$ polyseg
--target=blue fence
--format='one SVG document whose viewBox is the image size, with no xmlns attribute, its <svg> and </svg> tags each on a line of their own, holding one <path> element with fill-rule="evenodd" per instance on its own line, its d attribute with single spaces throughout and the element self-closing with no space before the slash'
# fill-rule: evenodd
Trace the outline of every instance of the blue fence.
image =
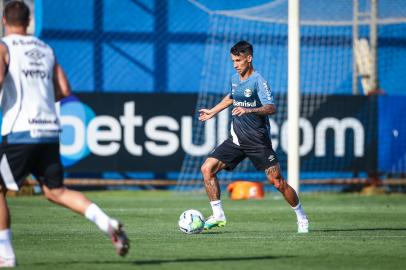
<svg viewBox="0 0 406 270">
<path fill-rule="evenodd" d="M 211 34 L 220 35 L 219 40 L 227 39 L 228 34 L 251 23 L 244 20 L 223 23 L 230 28 L 214 33 L 210 15 L 186 0 L 90 0 L 86 1 L 74 0 L 69 1 L 57 0 L 36 0 L 36 34 L 50 43 L 54 48 L 76 91 L 87 92 L 198 92 L 202 75 L 205 56 L 206 41 Z M 302 63 L 301 70 L 304 75 L 314 71 L 314 75 L 302 82 L 303 92 L 326 91 L 330 94 L 350 94 L 352 89 L 351 43 L 352 37 L 351 26 L 334 27 L 324 26 L 307 26 L 302 28 Z M 378 68 L 381 88 L 389 94 L 404 94 L 406 58 L 406 24 L 380 25 L 379 30 Z M 265 30 L 248 28 L 245 33 L 259 50 L 266 50 L 261 41 L 269 37 L 273 42 L 272 55 L 257 67 L 263 71 L 270 65 L 277 66 L 281 75 L 275 79 L 275 71 L 266 72 L 265 76 L 271 80 L 272 85 L 277 85 L 280 92 L 286 91 L 286 64 L 287 28 L 276 24 L 268 24 Z M 271 1 L 262 0 L 240 1 L 217 1 L 203 0 L 198 2 L 212 9 L 234 10 L 263 4 Z M 337 14 L 351 11 L 351 5 L 340 11 L 338 1 L 330 1 L 329 6 L 337 5 Z M 367 36 L 368 27 L 362 27 L 361 36 Z M 325 89 L 331 80 L 335 80 L 332 89 Z M 224 61 L 218 64 L 222 67 L 231 63 Z M 304 6 L 318 1 L 303 1 Z M 330 56 L 329 51 L 334 51 L 336 58 Z M 220 92 L 224 90 L 220 88 L 215 90 Z M 317 8 L 311 12 L 318 12 Z M 383 6 L 386 1 L 381 1 Z"/>
</svg>

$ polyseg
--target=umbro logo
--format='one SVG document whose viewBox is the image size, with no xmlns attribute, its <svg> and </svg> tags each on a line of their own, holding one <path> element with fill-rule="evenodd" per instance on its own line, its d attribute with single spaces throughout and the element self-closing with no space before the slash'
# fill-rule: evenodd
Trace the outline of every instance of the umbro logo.
<svg viewBox="0 0 406 270">
<path fill-rule="evenodd" d="M 269 161 L 273 161 L 275 158 L 276 157 L 272 154 L 268 157 Z"/>
<path fill-rule="evenodd" d="M 32 49 L 32 50 L 25 52 L 25 55 L 31 58 L 32 60 L 37 61 L 43 58 L 44 56 L 45 58 L 45 54 L 40 51 L 41 50 L 36 49 Z"/>
</svg>

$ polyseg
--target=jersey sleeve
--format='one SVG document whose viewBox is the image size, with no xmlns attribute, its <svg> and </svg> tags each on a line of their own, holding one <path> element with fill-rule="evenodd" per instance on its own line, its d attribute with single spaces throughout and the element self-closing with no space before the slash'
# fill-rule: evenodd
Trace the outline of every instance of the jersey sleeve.
<svg viewBox="0 0 406 270">
<path fill-rule="evenodd" d="M 257 81 L 257 90 L 258 96 L 260 100 L 263 105 L 268 104 L 274 104 L 274 100 L 271 89 L 268 82 L 265 80 L 261 78 L 260 77 Z"/>
</svg>

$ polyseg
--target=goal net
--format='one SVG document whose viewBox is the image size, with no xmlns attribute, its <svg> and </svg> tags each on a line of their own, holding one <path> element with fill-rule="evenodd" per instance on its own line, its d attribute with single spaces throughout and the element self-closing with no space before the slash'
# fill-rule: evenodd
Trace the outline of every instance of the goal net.
<svg viewBox="0 0 406 270">
<path fill-rule="evenodd" d="M 301 93 L 300 124 L 301 133 L 300 148 L 301 166 L 300 179 L 355 177 L 361 175 L 377 165 L 377 154 L 368 152 L 370 147 L 376 143 L 377 129 L 374 113 L 378 102 L 361 97 L 355 98 L 348 102 L 348 96 L 352 95 L 353 53 L 353 0 L 328 1 L 318 0 L 301 1 L 300 89 Z M 229 55 L 230 48 L 239 40 L 247 40 L 254 45 L 254 56 L 253 65 L 269 82 L 274 95 L 277 112 L 270 121 L 273 148 L 277 153 L 283 173 L 286 177 L 287 155 L 287 72 L 288 68 L 287 37 L 288 0 L 275 0 L 263 5 L 239 10 L 210 10 L 197 1 L 189 0 L 190 3 L 208 13 L 210 25 L 205 48 L 204 68 L 201 76 L 200 87 L 193 126 L 193 144 L 202 145 L 210 141 L 219 144 L 228 136 L 231 116 L 229 111 L 222 112 L 219 116 L 206 123 L 198 122 L 198 110 L 202 108 L 211 108 L 226 95 L 231 75 L 235 73 Z M 406 31 L 406 2 L 399 0 L 379 1 L 378 10 L 379 18 L 377 22 L 380 41 L 378 54 L 379 84 L 383 90 L 399 91 L 404 87 L 405 79 L 398 80 L 405 73 L 404 64 L 406 53 L 404 46 Z M 200 168 L 207 156 L 207 150 L 193 155 L 186 155 L 178 178 L 177 190 L 196 190 L 202 188 Z M 250 161 L 245 160 L 232 172 L 222 172 L 218 175 L 221 185 L 237 179 L 265 181 L 264 173 L 256 171 Z M 360 18 L 359 36 L 368 39 L 369 27 L 369 18 Z M 360 9 L 369 10 L 369 4 L 361 1 Z M 361 77 L 357 82 L 362 88 Z"/>
</svg>

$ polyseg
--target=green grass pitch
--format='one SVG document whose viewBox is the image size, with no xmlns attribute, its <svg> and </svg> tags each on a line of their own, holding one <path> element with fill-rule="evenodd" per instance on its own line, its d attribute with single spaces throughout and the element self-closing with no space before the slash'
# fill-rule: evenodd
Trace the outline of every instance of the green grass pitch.
<svg viewBox="0 0 406 270">
<path fill-rule="evenodd" d="M 406 269 L 406 196 L 401 194 L 368 196 L 349 194 L 302 194 L 301 198 L 311 222 L 311 232 L 306 235 L 296 234 L 295 214 L 283 199 L 276 193 L 267 194 L 265 200 L 232 201 L 224 196 L 223 204 L 228 220 L 227 226 L 196 235 L 187 235 L 180 232 L 177 226 L 177 220 L 182 211 L 191 208 L 199 209 L 206 217 L 211 213 L 206 196 L 200 193 L 176 193 L 160 191 L 87 192 L 86 194 L 109 214 L 122 220 L 131 241 L 131 249 L 127 257 L 121 258 L 115 254 L 109 239 L 97 229 L 95 225 L 78 215 L 48 202 L 41 196 L 7 198 L 12 215 L 13 240 L 19 269 L 184 269 L 236 269 L 369 269 Z"/>
</svg>

